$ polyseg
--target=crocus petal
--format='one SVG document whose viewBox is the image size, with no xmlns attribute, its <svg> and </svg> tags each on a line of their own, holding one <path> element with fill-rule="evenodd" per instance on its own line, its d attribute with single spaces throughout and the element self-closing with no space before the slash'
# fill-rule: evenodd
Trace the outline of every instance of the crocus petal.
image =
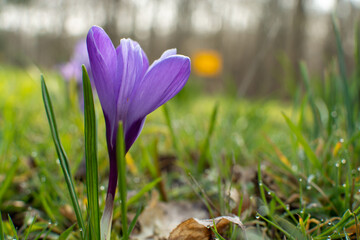
<svg viewBox="0 0 360 240">
<path fill-rule="evenodd" d="M 118 93 L 120 85 L 120 81 L 116 79 L 118 74 L 117 67 L 117 58 L 116 51 L 109 37 L 102 28 L 95 26 L 89 30 L 87 37 L 87 45 L 90 63 L 95 85 L 103 110 L 106 121 L 110 128 L 108 139 L 108 143 L 115 143 L 114 140 L 116 140 L 115 133 L 117 121 L 116 120 L 116 110 L 115 108 L 118 97 Z"/>
<path fill-rule="evenodd" d="M 138 120 L 132 123 L 132 125 L 128 127 L 126 132 L 125 133 L 125 148 L 126 152 L 128 151 L 139 135 L 144 125 L 146 118 L 146 117 L 143 118 Z"/>
<path fill-rule="evenodd" d="M 187 57 L 179 55 L 176 55 L 165 58 L 164 60 L 156 62 L 153 66 L 151 66 L 140 83 L 136 91 L 131 94 L 130 103 L 125 130 L 126 136 L 125 134 L 126 141 L 135 137 L 134 141 L 138 135 L 141 128 L 137 128 L 133 129 L 136 122 L 145 118 L 145 116 L 153 111 L 176 95 L 183 87 L 185 85 L 190 74 L 190 59 Z"/>
<path fill-rule="evenodd" d="M 171 49 L 169 49 L 164 52 L 161 56 L 159 60 L 162 60 L 170 56 L 178 54 L 177 53 L 177 49 L 175 48 Z"/>
<path fill-rule="evenodd" d="M 66 81 L 70 81 L 70 80 L 75 78 L 76 74 L 76 66 L 71 62 L 64 64 L 60 66 L 60 71 L 61 75 L 65 78 Z M 81 68 L 81 65 L 80 66 Z"/>
<path fill-rule="evenodd" d="M 117 55 L 117 59 L 118 69 L 123 69 L 121 79 L 122 79 L 119 92 L 119 97 L 117 103 L 117 116 L 118 120 L 125 122 L 129 104 L 129 99 L 132 92 L 135 91 L 137 86 L 143 77 L 149 66 L 148 61 L 146 55 L 143 51 L 138 43 L 130 39 L 121 39 L 120 46 L 116 49 Z"/>
<path fill-rule="evenodd" d="M 159 59 L 155 60 L 151 66 L 152 67 L 156 65 L 158 63 L 166 58 L 170 57 L 171 56 L 176 55 L 177 51 L 177 49 L 175 48 L 171 49 L 169 49 L 164 52 Z"/>
</svg>

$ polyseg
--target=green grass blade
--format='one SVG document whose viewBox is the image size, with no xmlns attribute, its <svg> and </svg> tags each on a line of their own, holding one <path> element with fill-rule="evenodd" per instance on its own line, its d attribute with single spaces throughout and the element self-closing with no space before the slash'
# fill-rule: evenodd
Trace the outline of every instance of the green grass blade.
<svg viewBox="0 0 360 240">
<path fill-rule="evenodd" d="M 315 103 L 314 97 L 314 93 L 313 92 L 310 84 L 310 80 L 307 67 L 305 63 L 306 62 L 300 62 L 300 69 L 303 81 L 304 81 L 307 93 L 307 95 L 309 99 L 310 106 L 313 114 L 314 128 L 314 129 L 313 135 L 316 139 L 319 135 L 321 127 L 321 123 L 320 114 L 318 109 Z"/>
<path fill-rule="evenodd" d="M 35 240 L 39 240 L 40 238 L 45 232 L 47 228 L 45 228 L 47 227 L 43 228 L 43 230 L 37 234 L 35 238 L 33 239 Z"/>
<path fill-rule="evenodd" d="M 72 232 L 75 225 L 75 224 L 71 226 L 67 229 L 59 236 L 58 240 L 66 240 Z"/>
<path fill-rule="evenodd" d="M 214 223 L 214 227 L 211 228 L 212 232 L 215 234 L 216 238 L 216 239 L 223 240 L 227 240 L 223 238 L 218 232 L 216 228 L 216 226 Z"/>
<path fill-rule="evenodd" d="M 339 222 L 331 227 L 325 230 L 319 235 L 314 238 L 315 239 L 322 239 L 322 237 L 327 236 L 333 234 L 336 230 L 341 229 L 343 229 L 346 225 L 352 216 L 352 215 L 349 209 L 348 211 L 346 211 L 342 218 L 341 218 Z"/>
<path fill-rule="evenodd" d="M 312 165 L 318 169 L 322 168 L 319 160 L 313 151 L 310 146 L 301 133 L 301 132 L 289 118 L 284 114 L 282 114 L 287 124 L 291 130 L 295 135 L 298 141 L 302 146 L 304 149 L 305 153 L 312 164 Z"/>
<path fill-rule="evenodd" d="M 210 124 L 208 130 L 204 145 L 203 146 L 201 154 L 199 159 L 198 168 L 198 173 L 202 173 L 205 166 L 206 156 L 208 152 L 210 144 L 210 140 L 214 130 L 217 116 L 219 104 L 217 102 L 214 106 L 210 120 Z"/>
<path fill-rule="evenodd" d="M 360 21 L 358 21 L 356 25 L 355 34 L 355 51 L 356 69 L 357 77 L 359 80 L 360 74 Z"/>
<path fill-rule="evenodd" d="M 28 228 L 27 232 L 25 236 L 24 240 L 27 240 L 28 236 L 31 231 L 32 227 L 34 224 L 36 220 L 36 216 L 35 216 L 32 221 L 29 227 Z"/>
<path fill-rule="evenodd" d="M 82 66 L 83 76 L 84 106 L 84 118 L 85 126 L 84 130 L 85 140 L 85 148 L 86 170 L 86 181 L 88 204 L 88 212 L 91 212 L 90 217 L 90 223 L 91 237 L 94 239 L 100 239 L 100 218 L 98 196 L 98 176 L 97 153 L 97 131 L 96 120 L 93 97 L 90 81 L 88 74 L 84 65 Z"/>
<path fill-rule="evenodd" d="M 150 191 L 153 188 L 160 182 L 162 178 L 160 177 L 147 184 L 138 192 L 127 201 L 127 206 L 131 206 L 130 205 L 137 202 L 145 193 Z"/>
<path fill-rule="evenodd" d="M 41 84 L 43 100 L 50 128 L 55 146 L 60 163 L 64 176 L 67 186 L 72 202 L 77 220 L 80 229 L 84 232 L 85 227 L 77 197 L 74 186 L 70 171 L 67 157 L 65 152 L 63 148 L 58 134 L 56 122 L 51 101 L 43 76 L 41 76 Z M 81 235 L 83 236 L 83 232 Z"/>
<path fill-rule="evenodd" d="M 332 21 L 333 27 L 336 39 L 338 61 L 340 73 L 341 78 L 343 87 L 343 94 L 345 105 L 345 106 L 347 113 L 347 122 L 348 134 L 350 138 L 353 134 L 354 128 L 353 110 L 352 106 L 351 97 L 350 95 L 346 71 L 346 66 L 345 62 L 344 51 L 342 45 L 342 43 L 338 26 L 336 22 L 335 16 L 333 14 Z"/>
<path fill-rule="evenodd" d="M 6 171 L 6 176 L 2 183 L 0 185 L 0 202 L 2 202 L 2 198 L 3 196 L 6 192 L 11 183 L 13 178 L 14 178 L 15 174 L 20 162 L 18 158 L 7 172 Z"/>
<path fill-rule="evenodd" d="M 260 195 L 264 205 L 264 208 L 262 208 L 261 215 L 266 216 L 269 212 L 269 208 L 268 203 L 266 199 L 264 188 L 264 185 L 262 181 L 261 164 L 260 160 L 258 163 L 257 171 L 258 169 L 258 184 Z"/>
<path fill-rule="evenodd" d="M 119 177 L 118 178 L 118 182 L 121 204 L 120 202 L 121 208 L 121 212 L 122 224 L 123 234 L 122 239 L 126 240 L 128 239 L 127 216 L 127 205 L 126 203 L 127 199 L 126 168 L 125 149 L 125 145 L 123 127 L 123 123 L 120 121 L 118 129 L 117 144 L 117 164 Z"/>
<path fill-rule="evenodd" d="M 279 230 L 280 231 L 284 233 L 289 239 L 296 240 L 295 238 L 291 236 L 288 232 L 276 223 L 272 221 L 271 221 L 268 219 L 259 214 L 258 215 L 259 217 L 269 224 L 273 226 Z"/>
<path fill-rule="evenodd" d="M 308 239 L 296 226 L 292 224 L 288 221 L 285 219 L 278 216 L 275 216 L 276 221 L 278 225 L 293 237 L 298 240 L 306 240 Z"/>
<path fill-rule="evenodd" d="M 1 210 L 0 212 L 0 240 L 4 240 L 4 235 L 3 224 Z"/>
<path fill-rule="evenodd" d="M 137 211 L 135 216 L 131 222 L 128 229 L 128 235 L 130 236 L 134 228 L 138 218 L 140 216 L 142 209 L 142 207 L 139 207 Z"/>
<path fill-rule="evenodd" d="M 15 226 L 9 214 L 8 217 L 8 218 L 10 225 L 12 231 L 16 240 L 20 239 L 18 237 L 18 236 Z"/>
<path fill-rule="evenodd" d="M 179 146 L 177 139 L 177 138 L 174 131 L 172 122 L 167 105 L 168 104 L 164 104 L 163 106 L 163 110 L 166 122 L 167 125 L 170 133 L 175 150 L 178 155 L 180 153 L 179 149 L 178 145 Z"/>
<path fill-rule="evenodd" d="M 294 223 L 298 223 L 298 222 L 293 214 L 288 208 L 285 204 L 275 193 L 271 192 L 271 197 L 273 197 L 281 206 L 287 213 L 294 222 Z M 262 186 L 266 189 L 267 193 L 268 192 L 272 191 L 265 185 Z"/>
</svg>

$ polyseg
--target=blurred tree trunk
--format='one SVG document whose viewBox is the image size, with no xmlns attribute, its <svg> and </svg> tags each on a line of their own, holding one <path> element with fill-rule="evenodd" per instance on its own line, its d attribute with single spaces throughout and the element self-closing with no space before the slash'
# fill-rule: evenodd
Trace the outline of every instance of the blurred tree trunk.
<svg viewBox="0 0 360 240">
<path fill-rule="evenodd" d="M 112 40 L 116 42 L 113 43 L 118 46 L 120 39 L 120 35 L 117 26 L 117 17 L 119 10 L 121 2 L 121 0 L 108 0 L 104 1 L 104 6 L 106 13 L 106 18 L 104 26 L 104 29 Z"/>
<path fill-rule="evenodd" d="M 292 30 L 289 53 L 289 57 L 291 61 L 295 67 L 295 74 L 298 80 L 300 79 L 300 73 L 298 65 L 299 65 L 299 61 L 304 58 L 304 49 L 306 38 L 305 39 L 306 31 L 306 21 L 305 4 L 305 0 L 297 0 L 295 11 L 293 17 L 292 26 Z"/>
<path fill-rule="evenodd" d="M 253 56 L 250 60 L 249 66 L 243 76 L 241 83 L 238 90 L 238 96 L 243 96 L 252 92 L 260 92 L 274 82 L 271 80 L 273 73 L 276 51 L 274 48 L 276 38 L 279 41 L 284 41 L 284 39 L 278 39 L 278 35 L 282 24 L 281 21 L 282 11 L 278 0 L 272 0 L 262 5 L 262 14 L 258 25 L 256 43 Z M 261 86 L 261 89 L 258 87 Z"/>
<path fill-rule="evenodd" d="M 177 15 L 177 19 L 176 30 L 173 32 L 172 37 L 172 41 L 176 47 L 180 48 L 184 48 L 185 42 L 184 44 L 185 39 L 189 37 L 191 34 L 191 20 L 193 7 L 192 3 L 195 1 L 189 0 L 178 1 Z"/>
</svg>

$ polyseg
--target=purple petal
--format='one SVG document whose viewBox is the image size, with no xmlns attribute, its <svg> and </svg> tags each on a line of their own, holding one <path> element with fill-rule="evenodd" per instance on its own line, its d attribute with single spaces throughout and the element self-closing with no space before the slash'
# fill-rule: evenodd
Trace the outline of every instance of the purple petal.
<svg viewBox="0 0 360 240">
<path fill-rule="evenodd" d="M 116 140 L 115 132 L 117 123 L 116 116 L 116 108 L 115 108 L 118 97 L 120 82 L 117 78 L 117 60 L 116 51 L 110 39 L 103 29 L 94 25 L 89 31 L 87 38 L 87 45 L 90 63 L 95 85 L 104 114 L 107 124 L 110 129 L 108 137 L 108 144 L 114 144 Z"/>
<path fill-rule="evenodd" d="M 130 96 L 130 105 L 128 111 L 128 117 L 125 128 L 125 132 L 131 135 L 126 135 L 126 140 L 132 138 L 136 135 L 135 140 L 139 133 L 140 128 L 133 129 L 133 125 L 137 122 L 143 119 L 150 113 L 169 100 L 177 94 L 183 87 L 185 85 L 190 74 L 190 59 L 187 57 L 178 55 L 168 57 L 161 61 L 159 61 L 152 65 L 141 81 L 136 91 Z"/>
<path fill-rule="evenodd" d="M 143 118 L 138 120 L 132 123 L 131 126 L 129 126 L 125 134 L 125 147 L 126 152 L 128 151 L 139 135 L 144 125 L 146 118 L 146 117 Z"/>
<path fill-rule="evenodd" d="M 120 86 L 118 102 L 117 103 L 117 108 L 118 120 L 122 120 L 125 124 L 128 109 L 129 105 L 129 98 L 133 91 L 135 91 L 137 86 L 143 77 L 149 66 L 148 64 L 148 60 L 145 54 L 138 43 L 129 39 L 121 39 L 120 46 L 116 49 L 117 53 L 117 57 L 118 69 L 122 69 L 122 75 L 121 77 L 122 81 Z"/>
<path fill-rule="evenodd" d="M 69 81 L 73 79 L 76 79 L 76 67 L 72 62 L 68 62 L 68 63 L 61 65 L 60 66 L 60 72 L 62 76 L 63 76 L 66 81 Z M 80 66 L 81 68 L 81 65 Z"/>
<path fill-rule="evenodd" d="M 158 63 L 166 58 L 170 57 L 171 56 L 176 55 L 177 51 L 177 49 L 175 48 L 171 49 L 169 49 L 164 52 L 159 59 L 155 60 L 151 66 L 152 67 L 156 65 Z"/>
<path fill-rule="evenodd" d="M 169 49 L 164 52 L 161 56 L 159 60 L 162 60 L 170 56 L 178 54 L 177 53 L 177 49 L 175 48 L 171 49 Z"/>
</svg>

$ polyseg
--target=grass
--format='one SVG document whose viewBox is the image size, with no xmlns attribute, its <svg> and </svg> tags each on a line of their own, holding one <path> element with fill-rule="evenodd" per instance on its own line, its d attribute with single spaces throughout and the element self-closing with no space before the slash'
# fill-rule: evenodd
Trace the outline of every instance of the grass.
<svg viewBox="0 0 360 240">
<path fill-rule="evenodd" d="M 151 192 L 157 191 L 163 201 L 202 201 L 212 216 L 238 214 L 246 227 L 246 233 L 232 226 L 227 236 L 220 236 L 216 229 L 211 230 L 220 239 L 358 239 L 360 235 L 358 221 L 360 210 L 359 117 L 359 85 L 360 59 L 359 48 L 355 48 L 355 69 L 347 73 L 338 27 L 334 18 L 334 25 L 338 55 L 324 72 L 323 81 L 314 80 L 304 62 L 299 65 L 306 91 L 293 93 L 293 100 L 288 102 L 275 99 L 238 99 L 225 94 L 213 95 L 202 93 L 199 79 L 192 77 L 183 91 L 165 106 L 150 114 L 139 139 L 130 150 L 130 155 L 119 161 L 121 194 L 115 197 L 114 223 L 121 220 L 122 224 L 113 226 L 112 239 L 128 238 L 143 208 L 150 204 Z M 46 85 L 40 81 L 40 71 L 33 67 L 26 69 L 0 65 L 0 89 L 6 89 L 0 97 L 0 210 L 2 217 L 0 224 L 0 239 L 86 239 L 90 236 L 99 236 L 99 216 L 104 208 L 108 170 L 108 160 L 105 137 L 105 125 L 97 97 L 92 108 L 91 94 L 85 94 L 85 120 L 79 108 L 74 84 L 66 84 L 55 72 L 45 71 Z M 83 157 L 89 155 L 87 164 L 93 175 L 81 174 Z M 43 91 L 46 107 L 52 132 L 49 128 L 41 97 Z M 357 33 L 355 41 L 358 47 L 360 37 Z M 129 192 L 135 192 L 132 197 L 126 198 Z"/>
</svg>

